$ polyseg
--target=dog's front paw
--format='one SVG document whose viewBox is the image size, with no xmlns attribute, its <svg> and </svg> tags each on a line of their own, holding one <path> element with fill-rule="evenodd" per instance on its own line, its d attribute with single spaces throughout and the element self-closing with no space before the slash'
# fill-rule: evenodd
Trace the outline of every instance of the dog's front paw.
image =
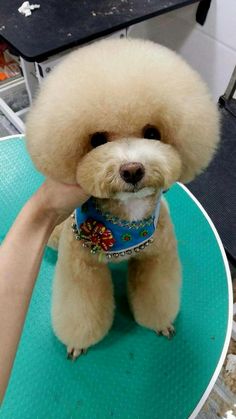
<svg viewBox="0 0 236 419">
<path fill-rule="evenodd" d="M 174 326 L 172 324 L 167 327 L 159 329 L 157 329 L 157 334 L 160 336 L 164 336 L 168 338 L 168 339 L 172 339 L 175 335 L 176 334 Z"/>
<path fill-rule="evenodd" d="M 87 353 L 87 349 L 80 349 L 69 346 L 67 348 L 67 359 L 74 361 L 80 356 L 80 355 L 85 354 Z"/>
</svg>

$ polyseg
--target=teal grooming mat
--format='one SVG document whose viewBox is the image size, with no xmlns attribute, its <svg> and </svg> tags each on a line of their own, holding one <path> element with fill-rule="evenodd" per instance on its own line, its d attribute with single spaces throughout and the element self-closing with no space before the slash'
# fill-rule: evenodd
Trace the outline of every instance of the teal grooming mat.
<svg viewBox="0 0 236 419">
<path fill-rule="evenodd" d="M 126 295 L 126 263 L 112 265 L 117 309 L 114 324 L 108 336 L 73 363 L 66 359 L 66 349 L 53 334 L 50 323 L 50 305 L 52 281 L 57 255 L 53 250 L 46 249 L 24 328 L 7 392 L 0 413 L 2 419 L 106 419 L 110 418 L 131 419 L 182 419 L 195 416 L 206 398 L 220 371 L 229 341 L 231 321 L 230 316 L 232 312 L 230 275 L 222 246 L 211 224 L 197 204 L 184 188 L 175 184 L 166 195 L 175 227 L 183 270 L 182 304 L 180 313 L 175 323 L 177 335 L 170 341 L 163 337 L 158 337 L 154 332 L 139 326 L 134 322 L 128 306 Z M 23 136 L 0 140 L 0 239 L 2 240 L 22 206 L 43 181 L 43 177 L 34 169 L 26 150 Z"/>
</svg>

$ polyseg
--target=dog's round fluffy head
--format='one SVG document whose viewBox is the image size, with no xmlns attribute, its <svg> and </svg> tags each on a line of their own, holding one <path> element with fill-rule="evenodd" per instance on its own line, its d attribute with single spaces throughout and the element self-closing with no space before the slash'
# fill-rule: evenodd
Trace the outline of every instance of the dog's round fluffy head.
<svg viewBox="0 0 236 419">
<path fill-rule="evenodd" d="M 28 117 L 26 133 L 28 148 L 36 167 L 46 175 L 60 181 L 71 183 L 79 182 L 87 193 L 103 198 L 112 197 L 120 193 L 167 188 L 174 182 L 178 180 L 186 182 L 192 179 L 207 166 L 214 153 L 219 138 L 219 128 L 218 113 L 209 96 L 206 86 L 195 72 L 174 52 L 148 41 L 134 40 L 110 40 L 95 43 L 72 53 L 56 68 L 43 84 L 41 91 Z M 135 162 L 142 166 L 145 175 L 135 185 L 124 180 L 121 175 L 121 166 Z"/>
</svg>

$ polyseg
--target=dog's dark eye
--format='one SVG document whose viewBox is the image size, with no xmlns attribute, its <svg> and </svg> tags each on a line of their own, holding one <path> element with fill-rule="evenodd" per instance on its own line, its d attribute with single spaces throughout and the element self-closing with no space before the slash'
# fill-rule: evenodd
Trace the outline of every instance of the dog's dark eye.
<svg viewBox="0 0 236 419">
<path fill-rule="evenodd" d="M 96 132 L 98 133 L 94 133 L 91 137 L 91 144 L 93 148 L 95 148 L 106 143 L 107 143 L 107 137 L 108 137 L 106 132 Z"/>
<path fill-rule="evenodd" d="M 143 137 L 147 139 L 155 140 L 159 140 L 161 139 L 161 135 L 158 129 L 154 127 L 146 127 L 145 129 L 144 127 L 143 133 Z"/>
</svg>

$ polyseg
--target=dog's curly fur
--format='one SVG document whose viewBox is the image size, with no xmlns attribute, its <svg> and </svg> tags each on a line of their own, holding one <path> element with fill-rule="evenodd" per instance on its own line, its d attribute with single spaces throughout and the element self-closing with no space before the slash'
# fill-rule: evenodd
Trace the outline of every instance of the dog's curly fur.
<svg viewBox="0 0 236 419">
<path fill-rule="evenodd" d="M 28 149 L 37 168 L 47 176 L 68 183 L 79 183 L 87 193 L 97 198 L 101 207 L 124 219 L 135 220 L 149 216 L 153 211 L 160 190 L 168 188 L 176 181 L 189 182 L 206 167 L 214 154 L 219 139 L 219 119 L 217 109 L 210 99 L 207 88 L 198 75 L 174 52 L 148 41 L 128 40 L 101 41 L 73 52 L 55 69 L 45 82 L 28 118 L 26 132 Z M 60 229 L 59 252 L 53 289 L 52 320 L 54 331 L 59 338 L 75 356 L 104 337 L 110 328 L 113 320 L 114 304 L 112 284 L 108 266 L 89 253 L 72 235 L 70 227 L 71 221 L 67 220 Z M 162 203 L 158 225 L 153 244 L 129 260 L 128 296 L 135 320 L 140 324 L 168 336 L 173 329 L 172 324 L 179 310 L 179 293 L 181 282 L 181 272 L 174 233 L 166 206 Z M 138 162 L 145 167 L 145 175 L 135 188 L 121 178 L 119 170 L 123 163 Z M 93 149 L 91 142 L 92 134 L 105 132 L 109 142 Z M 160 141 L 144 139 L 145 127 L 156 127 L 162 136 Z M 142 198 L 136 191 L 147 187 L 151 194 Z"/>
</svg>

